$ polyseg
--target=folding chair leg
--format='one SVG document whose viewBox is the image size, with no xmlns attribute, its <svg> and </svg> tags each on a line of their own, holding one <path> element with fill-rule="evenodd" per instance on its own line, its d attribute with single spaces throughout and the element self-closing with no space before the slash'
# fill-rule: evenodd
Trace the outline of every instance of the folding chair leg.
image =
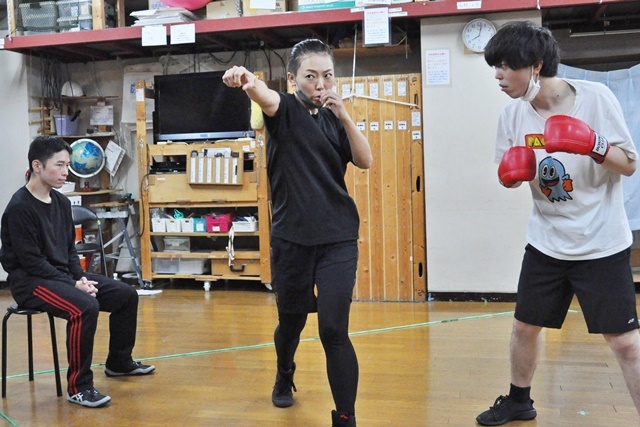
<svg viewBox="0 0 640 427">
<path fill-rule="evenodd" d="M 57 347 L 56 333 L 54 320 L 54 316 L 47 312 L 49 318 L 51 335 L 52 349 L 53 353 L 54 369 L 56 384 L 57 396 L 62 396 L 62 392 L 60 374 L 59 361 Z"/>
<path fill-rule="evenodd" d="M 7 312 L 3 317 L 2 328 L 2 398 L 6 398 L 6 388 L 7 366 L 7 321 L 11 314 L 11 312 Z"/>
<path fill-rule="evenodd" d="M 34 373 L 33 352 L 33 344 L 32 321 L 32 316 L 27 314 L 28 341 L 28 352 L 29 374 L 29 381 L 34 381 Z"/>
</svg>

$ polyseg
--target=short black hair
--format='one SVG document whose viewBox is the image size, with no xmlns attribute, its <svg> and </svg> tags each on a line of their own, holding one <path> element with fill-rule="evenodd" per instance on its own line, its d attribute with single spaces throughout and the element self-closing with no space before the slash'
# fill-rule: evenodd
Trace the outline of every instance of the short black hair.
<svg viewBox="0 0 640 427">
<path fill-rule="evenodd" d="M 550 30 L 544 27 L 539 26 L 529 21 L 518 21 L 505 24 L 490 40 L 485 49 L 484 56 L 488 65 L 493 67 L 505 65 L 514 70 L 533 66 L 542 61 L 540 75 L 544 77 L 554 77 L 557 73 L 560 58 L 558 45 Z"/>
<path fill-rule="evenodd" d="M 31 142 L 28 153 L 29 171 L 33 172 L 33 168 L 32 164 L 34 160 L 39 160 L 44 165 L 48 159 L 52 158 L 57 153 L 65 150 L 71 154 L 72 150 L 69 144 L 62 138 L 58 136 L 38 136 Z"/>
<path fill-rule="evenodd" d="M 287 68 L 288 72 L 295 76 L 303 60 L 308 56 L 314 54 L 327 55 L 333 62 L 333 55 L 330 47 L 322 41 L 318 39 L 306 39 L 299 42 L 292 48 L 291 55 Z"/>
</svg>

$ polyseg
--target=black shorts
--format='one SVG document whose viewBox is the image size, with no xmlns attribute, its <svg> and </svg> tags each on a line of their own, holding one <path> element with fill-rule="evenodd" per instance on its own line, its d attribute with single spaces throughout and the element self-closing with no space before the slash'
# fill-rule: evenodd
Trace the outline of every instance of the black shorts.
<svg viewBox="0 0 640 427">
<path fill-rule="evenodd" d="M 638 329 L 635 289 L 630 263 L 630 248 L 613 255 L 598 259 L 579 261 L 570 261 L 560 260 L 547 256 L 530 245 L 527 245 L 519 281 L 515 314 L 516 319 L 528 324 L 551 328 L 561 328 L 575 293 L 586 321 L 589 333 L 616 334 Z"/>
<path fill-rule="evenodd" d="M 306 246 L 276 238 L 271 238 L 271 255 L 272 285 L 275 293 L 279 312 L 286 313 L 308 313 L 317 311 L 316 288 L 319 295 L 343 296 L 351 300 L 355 284 L 358 253 L 357 241 L 353 240 L 349 241 L 313 246 Z"/>
</svg>

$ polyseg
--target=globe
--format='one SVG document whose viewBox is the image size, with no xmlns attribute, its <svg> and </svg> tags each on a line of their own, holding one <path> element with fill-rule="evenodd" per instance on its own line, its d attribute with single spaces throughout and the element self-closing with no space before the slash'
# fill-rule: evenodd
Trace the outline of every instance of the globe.
<svg viewBox="0 0 640 427">
<path fill-rule="evenodd" d="M 75 141 L 71 144 L 72 152 L 70 159 L 70 171 L 79 178 L 90 178 L 98 174 L 103 168 L 106 160 L 104 151 L 100 145 L 94 140 L 84 138 Z"/>
</svg>

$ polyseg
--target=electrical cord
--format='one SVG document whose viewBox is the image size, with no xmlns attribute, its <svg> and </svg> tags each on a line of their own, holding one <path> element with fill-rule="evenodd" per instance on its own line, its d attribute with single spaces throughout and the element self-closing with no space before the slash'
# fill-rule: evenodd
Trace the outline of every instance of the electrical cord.
<svg viewBox="0 0 640 427">
<path fill-rule="evenodd" d="M 53 109 L 61 110 L 62 105 L 61 84 L 63 71 L 61 62 L 54 58 L 46 57 L 42 59 L 41 78 L 41 97 L 50 103 L 49 107 Z"/>
</svg>

